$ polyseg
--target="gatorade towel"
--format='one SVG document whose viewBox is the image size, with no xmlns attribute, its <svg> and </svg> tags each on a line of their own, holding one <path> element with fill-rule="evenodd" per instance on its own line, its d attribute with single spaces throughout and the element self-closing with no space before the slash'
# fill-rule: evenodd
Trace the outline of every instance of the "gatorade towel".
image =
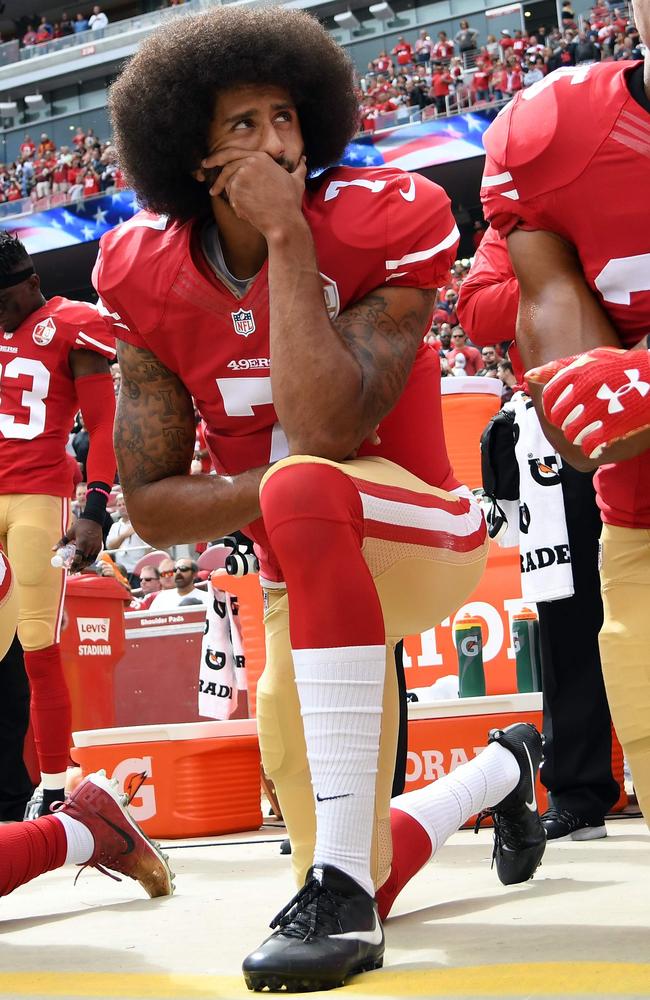
<svg viewBox="0 0 650 1000">
<path fill-rule="evenodd" d="M 198 710 L 200 715 L 217 720 L 229 719 L 237 707 L 239 691 L 247 691 L 245 661 L 239 623 L 236 597 L 217 588 L 211 579 L 210 587 L 211 600 L 207 606 L 206 621 L 206 631 L 203 637 L 199 675 Z"/>
</svg>

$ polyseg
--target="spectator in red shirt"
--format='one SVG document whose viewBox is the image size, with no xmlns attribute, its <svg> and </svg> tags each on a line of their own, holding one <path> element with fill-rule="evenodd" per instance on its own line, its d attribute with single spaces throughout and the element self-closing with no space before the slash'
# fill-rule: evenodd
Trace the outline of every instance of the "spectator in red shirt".
<svg viewBox="0 0 650 1000">
<path fill-rule="evenodd" d="M 523 89 L 523 75 L 520 63 L 515 56 L 508 57 L 507 78 L 507 91 L 511 95 Z"/>
<path fill-rule="evenodd" d="M 373 131 L 375 127 L 375 121 L 377 113 L 375 106 L 375 101 L 373 96 L 369 94 L 364 96 L 360 111 L 360 125 L 362 130 L 367 131 Z"/>
<path fill-rule="evenodd" d="M 504 62 L 512 50 L 514 44 L 514 40 L 511 35 L 510 31 L 506 29 L 502 29 L 499 43 L 501 50 Z"/>
<path fill-rule="evenodd" d="M 459 354 L 463 355 L 465 360 L 464 369 L 464 374 L 469 376 L 475 375 L 483 369 L 484 365 L 480 351 L 468 343 L 466 334 L 460 326 L 457 326 L 452 329 L 451 341 L 452 339 L 452 349 L 447 356 L 447 360 L 450 366 L 456 367 L 456 358 Z"/>
<path fill-rule="evenodd" d="M 84 148 L 85 142 L 85 133 L 82 127 L 76 127 L 75 133 L 72 139 L 73 145 L 79 149 Z"/>
<path fill-rule="evenodd" d="M 447 109 L 446 104 L 446 99 L 450 92 L 450 87 L 453 81 L 448 69 L 443 67 L 440 63 L 434 63 L 431 81 L 430 97 L 432 98 L 438 114 L 445 114 Z"/>
<path fill-rule="evenodd" d="M 431 53 L 432 59 L 444 63 L 448 63 L 454 55 L 454 42 L 449 39 L 445 31 L 439 31 L 436 42 L 432 47 Z"/>
<path fill-rule="evenodd" d="M 83 180 L 83 197 L 89 197 L 99 193 L 100 191 L 100 180 L 98 175 L 91 167 L 87 167 L 84 173 Z"/>
<path fill-rule="evenodd" d="M 37 34 L 34 26 L 30 24 L 27 29 L 22 39 L 22 45 L 25 47 L 32 46 L 37 44 Z"/>
<path fill-rule="evenodd" d="M 489 100 L 490 94 L 489 87 L 490 79 L 490 75 L 489 71 L 485 69 L 482 61 L 477 62 L 477 68 L 472 79 L 471 88 L 476 101 L 485 101 Z"/>
<path fill-rule="evenodd" d="M 458 322 L 456 307 L 458 296 L 456 292 L 453 288 L 447 288 L 442 296 L 441 300 L 437 305 L 433 317 L 433 321 L 440 324 L 447 324 L 451 327 L 457 326 Z"/>
<path fill-rule="evenodd" d="M 497 101 L 503 100 L 508 90 L 507 81 L 507 72 L 502 62 L 499 60 L 496 60 L 490 81 L 490 85 L 493 98 Z"/>
<path fill-rule="evenodd" d="M 400 36 L 397 43 L 391 52 L 396 58 L 398 66 L 407 66 L 413 63 L 413 49 L 409 42 L 406 41 L 403 36 Z"/>
<path fill-rule="evenodd" d="M 33 156 L 36 149 L 35 145 L 28 133 L 25 133 L 24 139 L 19 148 L 19 152 L 22 159 L 27 159 Z"/>
<path fill-rule="evenodd" d="M 42 44 L 51 40 L 53 36 L 53 30 L 52 26 L 48 21 L 46 16 L 42 16 L 36 33 L 36 39 L 38 44 Z"/>
<path fill-rule="evenodd" d="M 371 66 L 378 74 L 382 74 L 392 73 L 393 67 L 392 60 L 385 51 L 382 51 L 376 59 L 372 61 Z"/>
<path fill-rule="evenodd" d="M 7 193 L 7 201 L 14 202 L 22 198 L 22 193 L 18 184 L 14 179 L 11 184 Z"/>
<path fill-rule="evenodd" d="M 513 54 L 522 57 L 529 43 L 528 38 L 524 36 L 521 30 L 517 29 L 514 33 L 512 49 Z"/>
</svg>

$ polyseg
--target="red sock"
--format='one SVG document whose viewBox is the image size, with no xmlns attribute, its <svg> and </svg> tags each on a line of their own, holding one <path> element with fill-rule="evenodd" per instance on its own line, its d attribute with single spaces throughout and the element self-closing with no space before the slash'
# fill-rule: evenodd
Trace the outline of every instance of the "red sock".
<svg viewBox="0 0 650 1000">
<path fill-rule="evenodd" d="M 385 920 L 389 913 L 397 896 L 414 875 L 424 866 L 431 857 L 432 847 L 430 837 L 421 825 L 409 814 L 393 808 L 390 813 L 393 848 L 393 855 L 390 873 L 388 879 L 376 893 L 376 897 L 380 919 Z"/>
<path fill-rule="evenodd" d="M 55 816 L 50 816 L 31 821 L 0 826 L 0 896 L 7 895 L 19 886 L 28 882 L 47 871 L 53 870 L 64 865 L 67 852 L 67 837 L 62 823 Z"/>
<path fill-rule="evenodd" d="M 71 701 L 63 671 L 59 643 L 40 650 L 25 652 L 25 665 L 31 688 L 31 717 L 41 773 L 55 774 L 65 771 L 68 765 L 71 739 Z"/>
<path fill-rule="evenodd" d="M 261 507 L 265 526 L 274 552 L 280 564 L 289 594 L 291 643 L 294 649 L 324 648 L 383 644 L 385 640 L 383 616 L 375 585 L 362 553 L 364 517 L 359 491 L 348 476 L 332 466 L 308 462 L 284 467 L 271 476 L 261 493 Z"/>
</svg>

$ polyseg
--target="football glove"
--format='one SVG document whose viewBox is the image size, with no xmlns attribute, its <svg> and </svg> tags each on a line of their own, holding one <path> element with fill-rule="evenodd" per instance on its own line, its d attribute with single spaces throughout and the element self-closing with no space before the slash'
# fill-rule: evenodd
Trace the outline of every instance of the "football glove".
<svg viewBox="0 0 650 1000">
<path fill-rule="evenodd" d="M 616 442 L 626 439 L 650 427 L 650 354 L 644 350 L 627 351 L 603 346 L 577 356 L 560 359 L 526 372 L 526 378 L 531 382 L 545 385 L 542 397 L 544 413 L 549 422 L 562 430 L 568 441 L 579 447 L 589 459 L 598 459 L 605 449 Z"/>
</svg>

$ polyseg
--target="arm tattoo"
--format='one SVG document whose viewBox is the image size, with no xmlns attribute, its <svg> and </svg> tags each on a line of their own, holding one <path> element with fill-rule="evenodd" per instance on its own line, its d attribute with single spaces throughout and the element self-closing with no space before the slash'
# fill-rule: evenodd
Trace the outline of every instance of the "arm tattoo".
<svg viewBox="0 0 650 1000">
<path fill-rule="evenodd" d="M 403 390 L 412 367 L 416 352 L 424 337 L 435 300 L 436 290 L 405 288 L 383 288 L 376 290 L 345 311 L 334 323 L 342 339 L 355 358 L 361 370 L 362 386 L 366 412 L 376 422 L 382 419 L 396 403 Z"/>
<path fill-rule="evenodd" d="M 114 442 L 121 482 L 125 495 L 141 486 L 172 476 L 188 474 L 193 453 L 195 437 L 194 412 L 191 396 L 175 375 L 147 351 L 118 341 L 118 357 L 122 377 L 115 424 Z"/>
</svg>

